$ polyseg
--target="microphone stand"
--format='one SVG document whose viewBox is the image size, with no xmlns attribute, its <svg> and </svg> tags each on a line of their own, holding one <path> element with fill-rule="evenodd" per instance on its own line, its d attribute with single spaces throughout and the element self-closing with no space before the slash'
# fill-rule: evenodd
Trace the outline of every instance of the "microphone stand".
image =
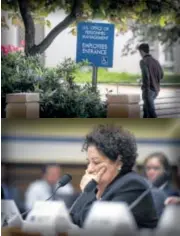
<svg viewBox="0 0 180 236">
<path fill-rule="evenodd" d="M 63 184 L 59 184 L 56 188 L 51 196 L 44 201 L 46 201 L 50 200 L 61 186 Z M 20 215 L 23 217 L 23 216 L 28 214 L 32 209 L 33 208 L 29 209 Z"/>
</svg>

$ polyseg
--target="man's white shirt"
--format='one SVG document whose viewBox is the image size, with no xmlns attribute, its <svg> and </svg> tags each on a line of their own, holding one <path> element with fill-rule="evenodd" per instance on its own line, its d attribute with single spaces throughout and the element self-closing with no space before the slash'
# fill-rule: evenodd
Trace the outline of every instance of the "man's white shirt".
<svg viewBox="0 0 180 236">
<path fill-rule="evenodd" d="M 44 180 L 38 180 L 29 185 L 29 186 L 25 194 L 25 205 L 26 209 L 31 209 L 36 201 L 44 201 L 49 198 L 52 194 L 52 189 L 50 185 Z M 74 193 L 74 190 L 71 184 L 68 184 L 63 187 L 59 188 L 56 193 L 56 196 L 61 195 L 70 195 Z M 54 186 L 54 191 L 55 189 L 58 186 Z"/>
</svg>

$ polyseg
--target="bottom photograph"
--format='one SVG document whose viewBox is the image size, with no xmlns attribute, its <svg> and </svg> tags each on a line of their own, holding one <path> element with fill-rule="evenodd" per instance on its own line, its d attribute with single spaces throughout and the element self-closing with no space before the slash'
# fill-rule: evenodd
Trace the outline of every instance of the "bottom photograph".
<svg viewBox="0 0 180 236">
<path fill-rule="evenodd" d="M 141 235 L 145 236 L 152 235 L 180 235 L 180 131 L 180 119 L 67 119 L 53 119 L 19 120 L 3 119 L 1 143 L 2 147 L 1 170 L 1 229 L 2 235 L 43 235 L 47 236 L 66 235 L 85 235 L 128 236 Z"/>
</svg>

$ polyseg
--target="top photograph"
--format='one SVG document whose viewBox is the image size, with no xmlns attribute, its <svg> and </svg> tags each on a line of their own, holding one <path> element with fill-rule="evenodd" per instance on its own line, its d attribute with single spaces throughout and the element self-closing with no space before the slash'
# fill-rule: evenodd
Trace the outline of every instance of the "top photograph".
<svg viewBox="0 0 180 236">
<path fill-rule="evenodd" d="M 1 117 L 15 119 L 62 118 L 180 118 L 180 1 L 174 0 L 121 0 L 117 1 L 111 0 L 44 0 L 40 1 L 30 0 L 1 0 Z"/>
</svg>

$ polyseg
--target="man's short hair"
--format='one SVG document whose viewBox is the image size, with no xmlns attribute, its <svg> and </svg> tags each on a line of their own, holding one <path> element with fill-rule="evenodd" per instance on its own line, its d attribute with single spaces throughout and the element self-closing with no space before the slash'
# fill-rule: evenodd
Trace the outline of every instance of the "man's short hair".
<svg viewBox="0 0 180 236">
<path fill-rule="evenodd" d="M 145 43 L 143 43 L 138 46 L 138 50 L 140 50 L 146 53 L 149 53 L 149 45 Z"/>
</svg>

